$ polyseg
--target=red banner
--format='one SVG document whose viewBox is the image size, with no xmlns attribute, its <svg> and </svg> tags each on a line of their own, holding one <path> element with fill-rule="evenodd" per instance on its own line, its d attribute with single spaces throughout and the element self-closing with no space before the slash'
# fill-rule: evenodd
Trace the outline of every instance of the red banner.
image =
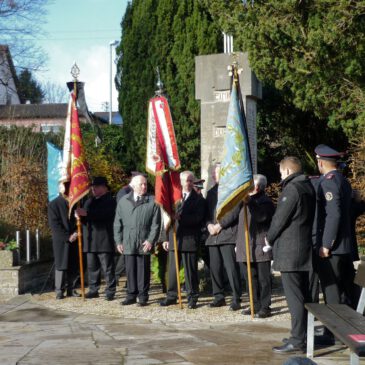
<svg viewBox="0 0 365 365">
<path fill-rule="evenodd" d="M 76 105 L 76 99 L 74 94 L 72 92 L 71 119 L 71 157 L 70 180 L 69 203 L 69 212 L 71 212 L 73 206 L 85 196 L 89 193 L 90 185 L 88 170 L 88 165 L 86 161 L 82 140 L 82 135 L 80 127 L 78 111 Z"/>
</svg>

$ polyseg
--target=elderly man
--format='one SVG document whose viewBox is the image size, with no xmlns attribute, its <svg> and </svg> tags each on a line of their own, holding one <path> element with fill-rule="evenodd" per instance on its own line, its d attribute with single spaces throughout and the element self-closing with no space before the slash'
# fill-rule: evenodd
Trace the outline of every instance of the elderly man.
<svg viewBox="0 0 365 365">
<path fill-rule="evenodd" d="M 138 175 L 133 177 L 131 181 L 132 191 L 119 200 L 114 221 L 114 238 L 118 252 L 125 255 L 126 270 L 127 276 L 127 296 L 125 300 L 120 303 L 123 305 L 130 305 L 135 303 L 138 296 L 138 306 L 146 306 L 149 298 L 150 276 L 150 257 L 151 251 L 159 236 L 161 220 L 160 208 L 155 204 L 154 197 L 147 194 L 147 180 L 143 175 Z"/>
<path fill-rule="evenodd" d="M 193 189 L 194 177 L 193 173 L 189 171 L 183 171 L 180 175 L 183 197 L 183 201 L 179 208 L 179 213 L 176 214 L 176 236 L 177 240 L 179 261 L 182 260 L 185 276 L 185 283 L 188 300 L 188 309 L 194 309 L 197 307 L 197 301 L 199 297 L 197 259 L 197 252 L 200 239 L 201 227 L 204 219 L 205 211 L 205 203 L 203 198 Z M 170 228 L 169 233 L 169 241 L 163 241 L 164 250 L 169 251 L 169 267 L 167 295 L 166 299 L 160 302 L 161 307 L 176 304 L 178 295 L 177 288 L 177 282 L 172 229 Z"/>
<path fill-rule="evenodd" d="M 291 316 L 291 336 L 284 344 L 273 348 L 274 352 L 280 353 L 303 352 L 305 346 L 307 323 L 307 313 L 304 306 L 305 302 L 310 301 L 309 284 L 309 272 L 312 267 L 312 227 L 316 201 L 315 192 L 309 178 L 302 174 L 301 162 L 295 157 L 286 157 L 280 163 L 281 184 L 283 188 L 278 200 L 278 204 L 267 235 L 266 242 L 273 247 L 274 269 L 281 272 L 282 283 Z"/>
<path fill-rule="evenodd" d="M 241 288 L 238 265 L 236 261 L 235 247 L 237 232 L 238 219 L 240 206 L 238 206 L 225 216 L 218 222 L 216 219 L 216 210 L 218 198 L 218 188 L 220 168 L 220 164 L 215 165 L 212 176 L 216 184 L 208 191 L 206 200 L 207 202 L 207 220 L 206 225 L 210 235 L 206 241 L 206 245 L 209 249 L 210 264 L 210 268 L 214 300 L 208 305 L 212 308 L 226 305 L 224 293 L 224 268 L 226 272 L 233 294 L 232 302 L 229 309 L 235 311 L 241 308 L 240 302 Z"/>
<path fill-rule="evenodd" d="M 78 253 L 77 244 L 73 243 L 77 238 L 76 226 L 73 214 L 70 219 L 68 217 L 69 205 L 67 200 L 64 195 L 68 195 L 68 192 L 70 183 L 67 182 L 59 185 L 60 192 L 59 196 L 48 204 L 48 218 L 49 224 L 52 234 L 53 251 L 55 260 L 55 283 L 56 299 L 63 299 L 65 288 L 66 290 L 67 296 L 79 297 L 80 295 L 75 290 L 76 283 L 79 277 L 78 272 Z"/>
<path fill-rule="evenodd" d="M 103 270 L 106 282 L 105 299 L 109 301 L 113 300 L 115 295 L 116 287 L 114 257 L 115 248 L 113 238 L 113 223 L 116 203 L 109 190 L 109 186 L 105 177 L 94 177 L 91 188 L 93 197 L 88 199 L 83 208 L 76 208 L 76 214 L 81 217 L 83 225 L 83 252 L 87 253 L 87 264 L 89 287 L 89 291 L 84 297 L 88 299 L 99 297 L 99 292 L 101 280 L 101 269 Z"/>
<path fill-rule="evenodd" d="M 272 250 L 264 252 L 265 241 L 265 237 L 270 226 L 271 220 L 275 210 L 274 204 L 271 200 L 265 193 L 267 182 L 265 175 L 258 174 L 254 176 L 254 189 L 250 193 L 246 203 L 248 208 L 249 243 L 252 281 L 253 297 L 255 316 L 257 318 L 265 318 L 271 315 L 271 270 Z M 237 233 L 236 249 L 237 261 L 243 264 L 243 273 L 248 284 L 247 268 L 246 243 L 244 232 L 244 206 L 240 213 L 238 225 L 240 228 Z M 250 309 L 245 309 L 242 314 L 251 314 Z"/>
</svg>

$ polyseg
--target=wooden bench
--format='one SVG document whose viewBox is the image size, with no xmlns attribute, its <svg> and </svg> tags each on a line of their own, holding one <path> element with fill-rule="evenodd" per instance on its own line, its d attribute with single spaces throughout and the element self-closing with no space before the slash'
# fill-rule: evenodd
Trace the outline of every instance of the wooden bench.
<svg viewBox="0 0 365 365">
<path fill-rule="evenodd" d="M 307 357 L 314 358 L 314 322 L 315 318 L 333 333 L 335 337 L 348 347 L 350 351 L 350 365 L 359 365 L 359 357 L 365 357 L 365 317 L 363 316 L 365 305 L 365 262 L 363 256 L 362 260 L 358 268 L 355 279 L 355 283 L 362 287 L 360 299 L 356 311 L 344 304 L 338 304 L 330 305 L 314 303 L 308 303 L 304 305 L 308 312 L 307 343 Z"/>
</svg>

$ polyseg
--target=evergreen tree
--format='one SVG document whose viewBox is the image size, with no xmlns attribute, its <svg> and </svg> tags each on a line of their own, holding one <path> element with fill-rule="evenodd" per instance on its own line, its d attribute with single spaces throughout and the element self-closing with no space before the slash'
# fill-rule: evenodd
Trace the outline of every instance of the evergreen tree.
<svg viewBox="0 0 365 365">
<path fill-rule="evenodd" d="M 365 2 L 341 0 L 337 1 L 297 1 L 283 0 L 244 2 L 240 0 L 204 0 L 211 12 L 224 30 L 234 35 L 235 46 L 248 52 L 251 66 L 261 81 L 267 82 L 282 90 L 294 105 L 301 110 L 314 113 L 319 118 L 325 118 L 332 127 L 342 127 L 349 136 L 356 134 L 357 128 L 365 126 L 365 98 L 364 94 L 365 82 L 365 40 L 364 36 L 365 26 Z"/>
<path fill-rule="evenodd" d="M 43 101 L 44 94 L 41 87 L 38 83 L 33 77 L 31 72 L 27 69 L 23 69 L 18 77 L 18 93 L 20 100 L 22 104 L 26 103 L 28 101 L 33 104 L 39 104 Z"/>
<path fill-rule="evenodd" d="M 194 76 L 195 78 L 194 57 L 201 54 L 216 53 L 221 42 L 221 34 L 206 9 L 199 0 L 134 0 L 128 6 L 122 22 L 122 36 L 121 43 L 117 51 L 121 55 L 118 68 L 121 78 L 119 88 L 119 100 L 120 110 L 124 120 L 123 129 L 126 137 L 124 154 L 126 171 L 137 168 L 144 171 L 146 140 L 147 106 L 148 101 L 154 94 L 156 79 L 156 66 L 160 68 L 161 78 L 165 85 L 165 92 L 169 99 L 183 169 L 190 169 L 199 173 L 200 163 L 200 114 L 199 105 L 195 99 Z"/>
</svg>

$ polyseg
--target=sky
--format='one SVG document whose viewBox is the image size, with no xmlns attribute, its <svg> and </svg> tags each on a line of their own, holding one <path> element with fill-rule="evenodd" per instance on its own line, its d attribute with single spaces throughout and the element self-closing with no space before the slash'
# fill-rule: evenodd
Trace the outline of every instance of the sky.
<svg viewBox="0 0 365 365">
<path fill-rule="evenodd" d="M 86 99 L 90 112 L 102 111 L 102 104 L 110 100 L 110 48 L 112 48 L 112 73 L 114 79 L 115 71 L 115 47 L 110 47 L 110 42 L 121 39 L 121 23 L 127 4 L 128 0 L 54 0 L 47 7 L 48 14 L 43 28 L 48 34 L 38 41 L 48 55 L 48 61 L 46 65 L 47 71 L 39 72 L 36 76 L 40 82 L 50 81 L 68 88 L 65 83 L 72 80 L 71 68 L 75 60 L 80 70 L 79 81 L 85 82 L 85 91 Z M 112 111 L 118 110 L 117 93 L 113 81 L 112 96 Z"/>
</svg>

